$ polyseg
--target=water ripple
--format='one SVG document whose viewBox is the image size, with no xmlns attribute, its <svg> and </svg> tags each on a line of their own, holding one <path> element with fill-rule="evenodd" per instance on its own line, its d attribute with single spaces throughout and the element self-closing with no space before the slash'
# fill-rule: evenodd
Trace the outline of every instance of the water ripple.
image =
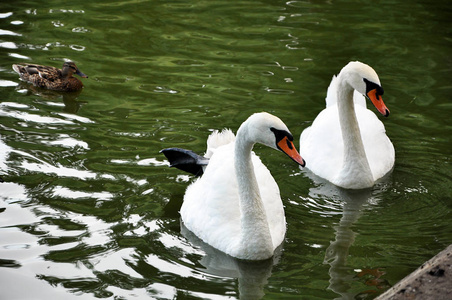
<svg viewBox="0 0 452 300">
<path fill-rule="evenodd" d="M 96 173 L 89 171 L 83 170 L 79 170 L 72 168 L 63 166 L 59 164 L 55 166 L 49 164 L 44 162 L 38 163 L 29 162 L 25 161 L 20 164 L 21 168 L 27 171 L 36 172 L 46 174 L 52 174 L 56 175 L 60 177 L 68 177 L 79 178 L 83 180 L 96 178 Z"/>
<path fill-rule="evenodd" d="M 53 195 L 56 197 L 61 197 L 69 199 L 79 199 L 94 198 L 100 200 L 108 200 L 114 197 L 114 195 L 108 192 L 95 192 L 91 193 L 79 191 L 73 191 L 65 187 L 59 186 L 57 186 L 53 188 Z"/>
<path fill-rule="evenodd" d="M 65 120 L 63 120 L 59 118 L 43 116 L 37 114 L 33 114 L 25 112 L 21 112 L 8 110 L 0 110 L 0 116 L 6 116 L 20 120 L 26 122 L 22 124 L 25 126 L 28 126 L 24 124 L 30 122 L 42 124 L 50 124 L 57 125 L 57 124 L 61 125 L 66 124 L 66 125 L 75 124 L 71 121 Z"/>
<path fill-rule="evenodd" d="M 0 35 L 18 36 L 21 36 L 21 34 L 13 32 L 14 31 L 4 30 L 0 29 Z"/>
</svg>

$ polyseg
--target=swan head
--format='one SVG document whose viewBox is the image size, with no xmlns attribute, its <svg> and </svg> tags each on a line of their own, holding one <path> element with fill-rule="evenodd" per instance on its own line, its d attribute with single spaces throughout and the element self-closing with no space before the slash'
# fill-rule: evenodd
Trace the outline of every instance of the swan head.
<svg viewBox="0 0 452 300">
<path fill-rule="evenodd" d="M 348 63 L 341 71 L 340 75 L 344 76 L 344 80 L 353 88 L 363 95 L 370 99 L 373 104 L 380 113 L 387 117 L 390 112 L 384 103 L 382 97 L 384 91 L 382 87 L 378 76 L 374 69 L 366 64 L 357 61 Z"/>
<path fill-rule="evenodd" d="M 268 113 L 263 112 L 261 113 L 256 113 L 252 115 L 244 122 L 239 130 L 243 127 L 247 127 L 248 136 L 250 140 L 256 143 L 260 143 L 269 147 L 283 152 L 297 163 L 304 167 L 305 166 L 305 162 L 296 149 L 293 143 L 293 137 L 286 125 L 277 117 Z"/>
</svg>

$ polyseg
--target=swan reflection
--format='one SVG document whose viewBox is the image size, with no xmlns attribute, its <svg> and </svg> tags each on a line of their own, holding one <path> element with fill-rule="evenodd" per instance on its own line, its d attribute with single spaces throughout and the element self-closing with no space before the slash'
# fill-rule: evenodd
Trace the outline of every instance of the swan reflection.
<svg viewBox="0 0 452 300">
<path fill-rule="evenodd" d="M 380 277 L 386 273 L 380 268 L 370 269 L 364 267 L 357 269 L 352 266 L 348 266 L 349 251 L 355 240 L 356 234 L 353 230 L 353 226 L 361 216 L 363 211 L 368 208 L 369 204 L 373 205 L 379 201 L 376 191 L 382 190 L 385 184 L 387 177 L 380 181 L 374 189 L 350 190 L 343 189 L 333 185 L 325 180 L 318 177 L 309 172 L 304 173 L 314 181 L 316 186 L 310 189 L 309 196 L 315 199 L 323 198 L 341 205 L 342 211 L 342 215 L 337 225 L 333 227 L 334 231 L 334 240 L 331 241 L 325 252 L 324 263 L 330 265 L 329 272 L 330 279 L 328 289 L 341 296 L 335 299 L 357 299 L 365 298 L 369 294 L 375 294 L 389 287 L 388 282 Z M 360 291 L 356 289 L 356 281 L 362 281 L 365 285 L 365 289 Z M 378 290 L 370 288 L 374 285 Z"/>
<path fill-rule="evenodd" d="M 267 260 L 261 261 L 246 261 L 234 258 L 216 249 L 205 243 L 187 229 L 181 220 L 181 233 L 191 244 L 200 248 L 206 253 L 198 262 L 205 268 L 201 271 L 217 276 L 223 277 L 238 278 L 239 299 L 260 299 L 265 296 L 264 289 L 272 272 L 272 267 L 278 263 L 281 256 L 281 252 L 282 246 L 277 248 L 273 257 Z"/>
</svg>

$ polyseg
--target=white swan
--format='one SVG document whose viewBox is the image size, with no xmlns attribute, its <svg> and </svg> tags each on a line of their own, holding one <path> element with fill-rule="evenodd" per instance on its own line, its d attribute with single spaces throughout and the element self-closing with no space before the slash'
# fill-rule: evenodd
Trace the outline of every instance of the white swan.
<svg viewBox="0 0 452 300">
<path fill-rule="evenodd" d="M 286 230 L 284 211 L 278 186 L 269 171 L 252 150 L 255 143 L 260 143 L 272 148 L 281 150 L 301 166 L 305 164 L 292 143 L 293 138 L 287 127 L 279 118 L 267 113 L 257 113 L 249 117 L 239 128 L 236 137 L 229 129 L 221 132 L 215 131 L 208 138 L 206 155 L 209 159 L 202 176 L 188 187 L 186 191 L 180 213 L 185 226 L 203 241 L 220 250 L 236 258 L 248 260 L 263 260 L 272 257 L 274 251 L 283 241 Z M 185 162 L 186 150 L 171 148 L 162 151 L 168 158 L 172 166 L 178 166 L 175 162 L 179 154 Z M 206 162 L 206 158 L 193 161 L 194 165 L 200 161 Z"/>
<path fill-rule="evenodd" d="M 361 189 L 373 186 L 375 181 L 387 174 L 393 167 L 395 158 L 395 153 L 393 145 L 387 136 L 383 124 L 374 113 L 366 108 L 365 95 L 369 98 L 380 113 L 388 117 L 389 112 L 381 97 L 383 91 L 377 74 L 371 67 L 360 62 L 351 62 L 342 69 L 337 77 L 334 76 L 328 89 L 326 101 L 327 107 L 317 116 L 312 125 L 303 131 L 300 138 L 300 153 L 307 161 L 306 168 L 310 169 L 313 173 L 325 179 L 338 186 L 349 189 Z"/>
</svg>

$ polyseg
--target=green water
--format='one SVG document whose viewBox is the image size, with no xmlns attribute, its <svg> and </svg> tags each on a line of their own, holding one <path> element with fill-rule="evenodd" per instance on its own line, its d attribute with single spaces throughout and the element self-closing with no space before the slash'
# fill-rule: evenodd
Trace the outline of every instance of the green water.
<svg viewBox="0 0 452 300">
<path fill-rule="evenodd" d="M 0 176 L 6 181 L 0 184 L 0 282 L 2 299 L 84 299 L 99 298 L 122 299 L 234 299 L 238 298 L 291 299 L 373 299 L 452 242 L 451 151 L 452 7 L 448 1 L 73 1 L 43 1 L 11 1 L 0 5 Z M 272 262 L 251 264 L 236 261 L 200 243 L 180 225 L 179 212 L 185 189 L 194 178 L 168 166 L 159 149 L 180 146 L 203 154 L 207 137 L 211 130 L 227 127 L 235 131 L 250 114 L 263 110 L 279 116 L 293 132 L 297 148 L 300 134 L 324 107 L 324 99 L 330 79 L 350 60 L 360 60 L 375 68 L 385 90 L 384 100 L 392 115 L 382 120 L 397 152 L 394 171 L 369 191 L 350 193 L 314 178 L 278 152 L 261 146 L 254 147 L 279 184 L 287 218 L 287 238 Z M 78 96 L 36 90 L 20 81 L 11 68 L 11 63 L 30 62 L 60 67 L 69 58 L 90 78 L 83 79 L 85 88 Z"/>
</svg>

